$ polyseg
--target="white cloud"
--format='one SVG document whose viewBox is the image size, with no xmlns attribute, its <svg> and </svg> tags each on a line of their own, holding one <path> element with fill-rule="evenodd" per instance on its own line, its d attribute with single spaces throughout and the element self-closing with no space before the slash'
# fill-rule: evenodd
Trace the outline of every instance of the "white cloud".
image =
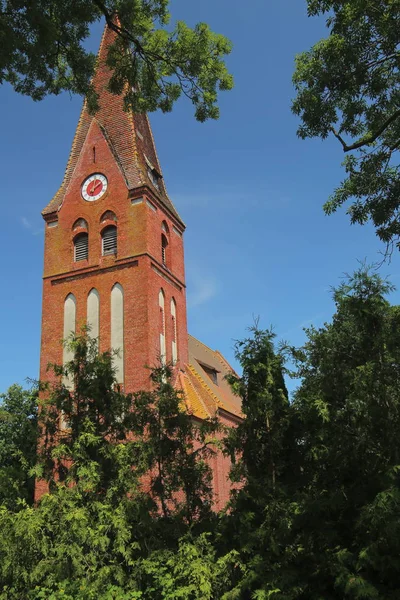
<svg viewBox="0 0 400 600">
<path fill-rule="evenodd" d="M 188 306 L 191 308 L 204 304 L 217 295 L 218 291 L 218 286 L 216 280 L 209 276 L 205 276 L 193 270 L 190 270 L 190 280 L 188 286 Z"/>
<path fill-rule="evenodd" d="M 288 336 L 292 335 L 296 333 L 298 334 L 300 330 L 302 331 L 312 326 L 318 327 L 322 326 L 323 317 L 327 313 L 320 312 L 307 319 L 302 321 L 295 326 L 287 330 L 283 333 L 278 333 L 278 338 L 284 339 Z"/>
<path fill-rule="evenodd" d="M 20 220 L 21 220 L 22 225 L 26 230 L 30 231 L 31 234 L 35 236 L 42 234 L 42 229 L 35 229 L 33 224 L 24 216 L 22 216 Z"/>
<path fill-rule="evenodd" d="M 32 227 L 32 225 L 26 217 L 22 216 L 21 219 L 22 225 L 27 229 L 31 229 Z"/>
</svg>

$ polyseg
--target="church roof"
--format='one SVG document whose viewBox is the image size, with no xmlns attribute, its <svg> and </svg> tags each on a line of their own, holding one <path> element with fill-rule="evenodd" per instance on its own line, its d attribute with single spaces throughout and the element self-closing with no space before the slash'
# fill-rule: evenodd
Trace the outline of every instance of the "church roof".
<svg viewBox="0 0 400 600">
<path fill-rule="evenodd" d="M 95 120 L 100 127 L 113 153 L 126 182 L 129 191 L 145 186 L 149 188 L 167 211 L 183 225 L 182 221 L 166 191 L 150 125 L 147 115 L 124 111 L 122 96 L 112 94 L 108 89 L 111 72 L 106 63 L 108 49 L 115 39 L 116 34 L 106 26 L 101 42 L 93 82 L 95 89 L 99 95 L 99 111 L 93 115 L 89 114 L 86 101 L 83 105 L 64 176 L 61 186 L 52 199 L 42 212 L 44 216 L 57 211 L 61 206 L 65 197 L 91 124 Z M 157 188 L 149 175 L 149 170 L 157 175 L 158 182 Z"/>
<path fill-rule="evenodd" d="M 179 384 L 184 392 L 188 410 L 195 416 L 202 419 L 213 417 L 220 409 L 236 417 L 243 418 L 240 398 L 234 394 L 224 377 L 234 370 L 220 353 L 211 349 L 189 334 L 189 363 L 179 377 Z"/>
</svg>

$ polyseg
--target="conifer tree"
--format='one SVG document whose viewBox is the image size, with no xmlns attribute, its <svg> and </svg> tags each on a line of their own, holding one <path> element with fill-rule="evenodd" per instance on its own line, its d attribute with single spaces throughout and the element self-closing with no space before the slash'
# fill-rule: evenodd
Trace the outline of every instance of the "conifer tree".
<svg viewBox="0 0 400 600">
<path fill-rule="evenodd" d="M 19 506 L 19 500 L 23 499 L 30 503 L 33 501 L 34 480 L 30 475 L 30 470 L 34 465 L 36 461 L 37 427 L 37 391 L 34 386 L 31 390 L 25 390 L 20 386 L 16 384 L 10 387 L 5 394 L 0 395 L 0 504 L 6 505 L 9 509 L 18 510 Z"/>
<path fill-rule="evenodd" d="M 169 367 L 160 367 L 152 372 L 153 390 L 132 395 L 122 393 L 115 382 L 112 354 L 98 354 L 96 342 L 86 333 L 68 341 L 75 357 L 63 367 L 54 367 L 58 380 L 54 387 L 49 387 L 40 414 L 42 430 L 36 474 L 48 481 L 50 493 L 43 496 L 36 507 L 26 507 L 15 515 L 3 507 L 0 513 L 0 575 L 2 600 L 52 598 L 119 600 L 167 598 L 212 598 L 225 564 L 217 561 L 205 529 L 210 520 L 211 496 L 209 471 L 206 461 L 216 424 L 195 425 L 183 403 L 181 394 L 172 387 Z M 183 553 L 192 554 L 192 560 L 182 561 Z M 195 596 L 195 581 L 203 595 Z"/>
<path fill-rule="evenodd" d="M 302 383 L 295 396 L 293 404 L 298 424 L 297 441 L 303 454 L 301 499 L 296 528 L 301 540 L 301 561 L 304 571 L 298 570 L 304 598 L 397 598 L 400 581 L 398 530 L 400 442 L 398 434 L 400 423 L 400 307 L 390 305 L 385 296 L 393 287 L 374 273 L 363 267 L 333 292 L 337 310 L 332 322 L 319 329 L 312 328 L 307 331 L 308 341 L 296 355 Z"/>
<path fill-rule="evenodd" d="M 376 274 L 362 267 L 333 292 L 337 310 L 332 320 L 319 329 L 311 328 L 306 331 L 308 339 L 304 347 L 292 351 L 301 383 L 290 406 L 281 391 L 280 358 L 275 357 L 269 336 L 255 332 L 255 337 L 243 343 L 239 354 L 243 367 L 243 378 L 232 377 L 233 383 L 243 399 L 244 421 L 230 437 L 228 448 L 240 455 L 234 474 L 243 476 L 243 487 L 233 495 L 230 512 L 223 521 L 221 531 L 222 553 L 228 548 L 238 551 L 240 567 L 225 598 L 242 600 L 274 598 L 290 600 L 396 599 L 400 588 L 399 537 L 399 509 L 400 345 L 400 307 L 390 305 L 386 297 L 393 287 Z"/>
<path fill-rule="evenodd" d="M 230 548 L 239 551 L 241 567 L 235 572 L 239 576 L 227 598 L 268 598 L 280 588 L 280 580 L 285 577 L 285 565 L 290 521 L 290 504 L 288 500 L 290 441 L 290 408 L 283 373 L 283 360 L 281 355 L 275 352 L 273 343 L 274 335 L 269 331 L 262 331 L 256 325 L 251 330 L 252 336 L 236 345 L 236 355 L 243 369 L 242 377 L 232 374 L 229 379 L 234 391 L 241 397 L 244 419 L 227 437 L 227 449 L 234 463 L 231 475 L 233 481 L 239 483 L 239 488 L 233 491 L 230 512 L 222 524 L 222 535 L 225 543 L 229 540 Z"/>
</svg>

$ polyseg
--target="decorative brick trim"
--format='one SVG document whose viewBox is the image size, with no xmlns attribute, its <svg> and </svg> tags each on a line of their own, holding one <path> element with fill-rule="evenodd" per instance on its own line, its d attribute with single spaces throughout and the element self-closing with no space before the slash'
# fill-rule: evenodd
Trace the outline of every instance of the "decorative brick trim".
<svg viewBox="0 0 400 600">
<path fill-rule="evenodd" d="M 152 263 L 151 267 L 158 275 L 171 284 L 177 289 L 182 292 L 182 287 L 176 283 L 173 279 L 169 277 L 159 269 L 156 265 Z"/>
<path fill-rule="evenodd" d="M 74 281 L 78 280 L 98 274 L 121 270 L 126 268 L 137 267 L 140 261 L 136 260 L 125 264 L 114 265 L 109 267 L 102 267 L 88 270 L 84 272 L 78 273 L 74 275 L 65 275 L 51 280 L 51 285 L 57 285 L 62 283 Z"/>
</svg>

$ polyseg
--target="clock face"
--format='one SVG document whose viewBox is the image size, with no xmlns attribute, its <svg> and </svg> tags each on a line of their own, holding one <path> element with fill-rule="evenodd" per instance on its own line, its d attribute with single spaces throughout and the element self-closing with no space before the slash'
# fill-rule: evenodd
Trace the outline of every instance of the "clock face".
<svg viewBox="0 0 400 600">
<path fill-rule="evenodd" d="M 97 200 L 103 196 L 107 189 L 108 184 L 107 179 L 103 174 L 95 173 L 86 179 L 82 186 L 82 197 L 87 201 L 93 201 Z"/>
</svg>

